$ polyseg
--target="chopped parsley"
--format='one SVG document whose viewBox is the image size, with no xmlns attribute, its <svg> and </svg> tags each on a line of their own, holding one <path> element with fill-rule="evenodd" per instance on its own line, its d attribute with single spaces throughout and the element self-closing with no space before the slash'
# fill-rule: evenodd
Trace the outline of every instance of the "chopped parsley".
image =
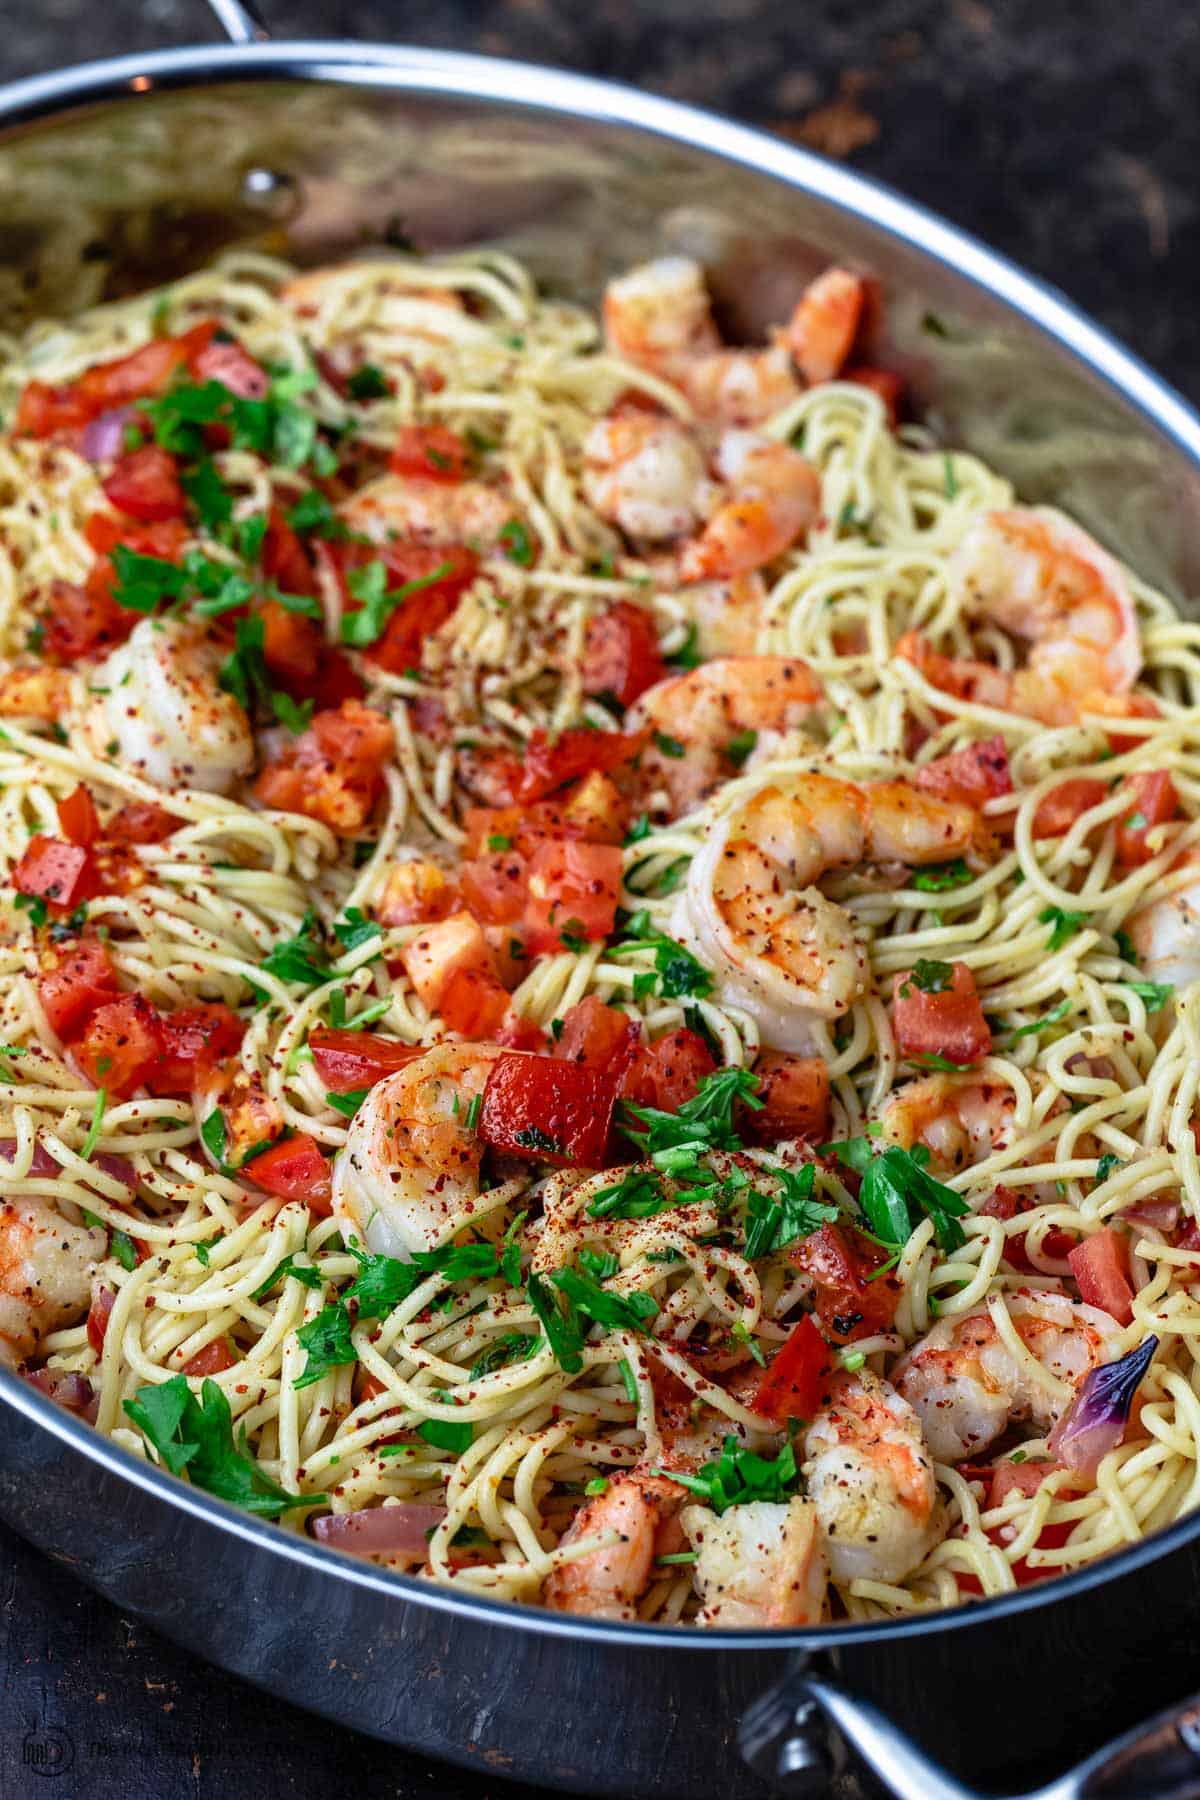
<svg viewBox="0 0 1200 1800">
<path fill-rule="evenodd" d="M 178 1476 L 186 1471 L 193 1484 L 260 1517 L 275 1518 L 290 1508 L 318 1504 L 313 1498 L 291 1494 L 272 1482 L 245 1453 L 245 1428 L 235 1448 L 229 1402 L 216 1382 L 205 1378 L 199 1398 L 192 1394 L 186 1376 L 179 1374 L 160 1384 L 142 1385 L 134 1399 L 123 1402 L 123 1410 L 154 1448 L 162 1465 Z"/>
<path fill-rule="evenodd" d="M 904 983 L 899 990 L 902 997 L 908 997 L 910 990 L 910 982 L 924 993 L 939 994 L 952 988 L 954 974 L 953 965 L 942 961 L 918 959 L 913 967 L 909 980 Z"/>
<path fill-rule="evenodd" d="M 969 884 L 973 878 L 964 860 L 960 858 L 941 864 L 932 864 L 913 872 L 912 885 L 920 892 L 941 892 Z"/>
<path fill-rule="evenodd" d="M 346 387 L 349 397 L 359 401 L 386 397 L 391 391 L 385 375 L 377 365 L 365 362 L 347 378 Z"/>
<path fill-rule="evenodd" d="M 383 635 L 391 614 L 411 596 L 442 581 L 453 572 L 449 560 L 442 563 L 425 575 L 411 579 L 392 591 L 387 588 L 387 569 L 382 561 L 376 560 L 348 573 L 347 582 L 351 595 L 361 603 L 359 611 L 342 613 L 341 626 L 342 642 L 353 647 L 366 648 L 373 644 Z"/>
<path fill-rule="evenodd" d="M 1162 1009 L 1170 1000 L 1174 993 L 1174 985 L 1170 983 L 1160 983 L 1149 981 L 1130 981 L 1122 984 L 1139 997 L 1145 1005 L 1148 1012 L 1152 1013 Z"/>
<path fill-rule="evenodd" d="M 107 1104 L 107 1093 L 105 1088 L 101 1087 L 97 1091 L 89 1128 L 79 1153 L 82 1161 L 89 1161 L 98 1143 Z"/>
<path fill-rule="evenodd" d="M 1062 1021 L 1070 1012 L 1072 1004 L 1071 1000 L 1065 998 L 1040 1018 L 1020 1026 L 1011 1028 L 1011 1036 L 1016 1039 L 1029 1035 L 1036 1035 Z"/>
<path fill-rule="evenodd" d="M 349 1119 L 353 1117 L 371 1090 L 365 1087 L 340 1093 L 330 1091 L 325 1094 L 326 1104 Z"/>
<path fill-rule="evenodd" d="M 430 1419 L 417 1426 L 417 1434 L 434 1447 L 444 1449 L 454 1454 L 461 1454 L 469 1447 L 473 1439 L 474 1426 L 469 1420 L 460 1422 Z"/>
<path fill-rule="evenodd" d="M 723 1452 L 718 1460 L 705 1464 L 694 1475 L 672 1470 L 656 1470 L 683 1486 L 707 1504 L 719 1515 L 734 1505 L 754 1501 L 784 1502 L 796 1493 L 799 1485 L 799 1473 L 792 1444 L 786 1445 L 774 1459 L 766 1459 L 740 1446 L 737 1438 L 731 1435 L 725 1438 Z"/>
<path fill-rule="evenodd" d="M 653 948 L 658 991 L 666 998 L 706 998 L 713 989 L 713 976 L 684 946 L 653 928 L 648 910 L 642 909 L 627 920 L 624 937 L 612 950 L 615 955 L 643 948 Z M 635 980 L 635 998 L 654 989 L 643 982 L 639 989 Z"/>
<path fill-rule="evenodd" d="M 682 759 L 686 753 L 684 744 L 674 737 L 656 730 L 653 735 L 653 742 L 661 754 L 671 759 Z"/>
<path fill-rule="evenodd" d="M 705 660 L 699 651 L 699 633 L 695 622 L 690 622 L 684 640 L 678 649 L 665 658 L 668 665 L 679 669 L 690 670 L 699 666 Z"/>
<path fill-rule="evenodd" d="M 323 1277 L 318 1269 L 310 1265 L 300 1265 L 296 1263 L 294 1255 L 289 1255 L 282 1260 L 253 1292 L 250 1297 L 255 1300 L 263 1298 L 278 1282 L 286 1277 L 293 1278 L 309 1289 L 319 1288 L 323 1283 Z"/>
<path fill-rule="evenodd" d="M 816 1171 L 811 1163 L 797 1170 L 782 1170 L 775 1172 L 781 1188 L 780 1196 L 776 1198 L 752 1187 L 747 1194 L 745 1253 L 748 1260 L 754 1261 L 816 1231 L 823 1223 L 836 1221 L 838 1208 L 812 1199 Z"/>
<path fill-rule="evenodd" d="M 520 566 L 527 567 L 532 565 L 534 558 L 534 550 L 528 529 L 520 519 L 513 517 L 501 530 L 498 541 L 508 559 Z"/>
<path fill-rule="evenodd" d="M 359 907 L 348 907 L 342 918 L 335 920 L 332 929 L 335 937 L 345 950 L 352 951 L 373 939 L 383 936 L 383 929 L 378 923 L 367 918 Z"/>
<path fill-rule="evenodd" d="M 497 1337 L 469 1368 L 469 1379 L 473 1381 L 530 1358 L 536 1353 L 542 1341 L 540 1337 L 514 1331 Z"/>
<path fill-rule="evenodd" d="M 1052 928 L 1047 940 L 1047 948 L 1053 952 L 1063 947 L 1080 929 L 1088 924 L 1090 917 L 1089 913 L 1068 911 L 1054 906 L 1048 906 L 1038 913 L 1038 922 L 1050 924 Z"/>
<path fill-rule="evenodd" d="M 1094 1183 L 1095 1187 L 1101 1185 L 1117 1170 L 1124 1166 L 1122 1160 L 1111 1153 L 1105 1153 L 1098 1159 Z"/>
<path fill-rule="evenodd" d="M 725 746 L 725 754 L 728 760 L 732 762 L 736 768 L 741 769 L 756 747 L 759 733 L 751 728 L 735 735 Z"/>
<path fill-rule="evenodd" d="M 311 986 L 327 981 L 332 971 L 318 936 L 316 914 L 310 908 L 305 914 L 300 929 L 292 938 L 284 940 L 273 948 L 261 964 L 263 970 L 284 981 Z"/>
<path fill-rule="evenodd" d="M 900 1247 L 906 1243 L 923 1214 L 932 1220 L 939 1246 L 948 1253 L 966 1242 L 959 1220 L 969 1210 L 959 1195 L 928 1174 L 929 1150 L 922 1144 L 907 1150 L 894 1145 L 870 1157 L 864 1170 L 858 1202 L 874 1235 L 885 1245 Z"/>
</svg>

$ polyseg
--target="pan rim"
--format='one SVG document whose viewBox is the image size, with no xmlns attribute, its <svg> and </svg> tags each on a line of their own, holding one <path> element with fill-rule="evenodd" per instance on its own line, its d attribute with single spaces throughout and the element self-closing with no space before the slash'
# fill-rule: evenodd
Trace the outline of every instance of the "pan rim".
<svg viewBox="0 0 1200 1800">
<path fill-rule="evenodd" d="M 1200 416 L 1176 390 L 1054 287 L 887 185 L 733 120 L 613 82 L 534 64 L 457 52 L 331 40 L 301 40 L 244 46 L 218 44 L 124 56 L 81 64 L 0 86 L 0 147 L 21 129 L 47 123 L 88 105 L 232 82 L 286 80 L 394 89 L 621 126 L 681 144 L 802 191 L 866 223 L 928 262 L 943 265 L 1035 328 L 1166 437 L 1200 475 Z M 1200 1535 L 1199 1513 L 1076 1572 L 990 1599 L 895 1620 L 839 1624 L 804 1630 L 710 1630 L 588 1619 L 447 1589 L 424 1579 L 376 1567 L 260 1521 L 144 1462 L 60 1409 L 7 1370 L 0 1369 L 0 1401 L 106 1472 L 174 1509 L 310 1572 L 395 1599 L 495 1626 L 642 1650 L 778 1652 L 842 1649 L 965 1629 L 1038 1610 L 1136 1572 Z"/>
</svg>

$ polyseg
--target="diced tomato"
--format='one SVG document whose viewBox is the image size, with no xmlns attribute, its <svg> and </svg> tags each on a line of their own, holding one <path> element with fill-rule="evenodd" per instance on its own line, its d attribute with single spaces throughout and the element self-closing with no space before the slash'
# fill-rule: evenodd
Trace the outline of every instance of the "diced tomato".
<svg viewBox="0 0 1200 1800">
<path fill-rule="evenodd" d="M 830 1125 L 830 1082 L 826 1063 L 819 1057 L 804 1057 L 771 1051 L 761 1053 L 754 1071 L 759 1079 L 758 1097 L 763 1103 L 761 1108 L 744 1107 L 740 1112 L 738 1128 L 745 1141 L 770 1145 L 783 1139 L 801 1138 L 819 1142 L 828 1137 Z"/>
<path fill-rule="evenodd" d="M 593 941 L 605 939 L 613 931 L 620 892 L 623 866 L 623 854 L 617 847 L 587 844 L 568 839 L 541 843 L 530 859 L 525 917 L 529 947 L 534 955 L 563 949 L 565 936 Z"/>
<path fill-rule="evenodd" d="M 158 1013 L 141 994 L 125 994 L 98 1007 L 88 1019 L 74 1050 L 78 1062 L 94 1085 L 115 1096 L 125 1096 L 144 1083 L 163 1055 Z"/>
<path fill-rule="evenodd" d="M 694 1098 L 702 1079 L 715 1071 L 717 1065 L 706 1042 L 697 1032 L 681 1027 L 648 1044 L 639 1044 L 620 1082 L 620 1098 L 643 1106 L 676 1113 L 684 1102 Z"/>
<path fill-rule="evenodd" d="M 399 430 L 389 458 L 389 467 L 396 474 L 447 483 L 461 482 L 468 472 L 470 457 L 468 446 L 456 433 L 444 425 L 403 425 Z"/>
<path fill-rule="evenodd" d="M 38 994 L 49 1024 L 60 1039 L 69 1040 L 92 1012 L 113 997 L 118 991 L 117 976 L 106 947 L 95 937 L 83 936 L 75 943 L 50 952 L 50 966 L 43 968 L 38 977 Z"/>
<path fill-rule="evenodd" d="M 329 1165 L 315 1139 L 307 1133 L 299 1133 L 255 1157 L 244 1167 L 243 1174 L 268 1193 L 287 1199 L 304 1200 L 317 1216 L 329 1216 L 331 1189 Z"/>
<path fill-rule="evenodd" d="M 981 808 L 986 800 L 1013 792 L 1013 787 L 1005 742 L 1002 736 L 998 734 L 989 739 L 973 743 L 918 767 L 912 776 L 913 784 L 940 799 Z"/>
<path fill-rule="evenodd" d="M 264 572 L 284 592 L 297 595 L 313 595 L 316 585 L 312 563 L 301 539 L 288 522 L 282 508 L 272 504 L 268 514 L 268 521 L 262 544 L 261 559 Z"/>
<path fill-rule="evenodd" d="M 197 1378 L 214 1376 L 234 1366 L 237 1359 L 225 1337 L 219 1337 L 208 1344 L 185 1363 L 182 1371 L 185 1376 Z"/>
<path fill-rule="evenodd" d="M 162 1058 L 147 1078 L 147 1085 L 157 1095 L 190 1095 L 199 1086 L 203 1073 L 239 1048 L 246 1026 L 229 1007 L 221 1003 L 198 1003 L 159 1014 L 159 1028 L 162 1044 Z"/>
<path fill-rule="evenodd" d="M 899 425 L 905 386 L 904 378 L 898 372 L 866 364 L 856 364 L 842 370 L 841 379 L 870 389 L 879 395 L 884 404 L 888 417 L 888 422 L 893 430 Z"/>
<path fill-rule="evenodd" d="M 1080 777 L 1070 779 L 1051 790 L 1036 807 L 1032 828 L 1034 837 L 1051 837 L 1064 835 L 1080 817 L 1107 797 L 1108 789 L 1104 782 L 1090 778 Z"/>
<path fill-rule="evenodd" d="M 188 543 L 187 527 L 177 518 L 153 522 L 135 522 L 106 513 L 93 513 L 84 526 L 84 537 L 99 556 L 108 556 L 119 544 L 137 553 L 171 561 L 178 561 Z"/>
<path fill-rule="evenodd" d="M 615 1085 L 610 1076 L 552 1056 L 505 1053 L 493 1064 L 485 1087 L 478 1128 L 482 1140 L 501 1151 L 560 1166 L 573 1165 L 599 1169 L 604 1163 L 615 1097 Z"/>
<path fill-rule="evenodd" d="M 592 695 L 613 695 L 623 709 L 632 705 L 643 692 L 664 678 L 666 670 L 652 619 L 644 609 L 626 601 L 620 601 L 590 621 L 586 633 L 582 672 L 584 691 Z"/>
<path fill-rule="evenodd" d="M 81 784 L 57 804 L 57 815 L 64 837 L 72 843 L 85 849 L 91 846 L 99 835 L 100 827 L 96 806 L 88 788 Z"/>
<path fill-rule="evenodd" d="M 325 645 L 318 668 L 315 685 L 311 694 L 302 697 L 314 699 L 318 711 L 339 710 L 347 700 L 363 700 L 366 692 L 365 683 L 342 650 Z"/>
<path fill-rule="evenodd" d="M 439 1013 L 448 1028 L 471 1040 L 487 1040 L 508 1011 L 508 994 L 498 979 L 489 947 L 477 919 L 464 911 L 426 926 L 400 953 L 400 960 L 421 1000 L 431 1012 Z"/>
<path fill-rule="evenodd" d="M 197 383 L 218 382 L 239 398 L 262 399 L 268 391 L 269 382 L 267 374 L 242 346 L 226 334 L 220 333 L 198 347 L 189 358 L 189 370 Z"/>
<path fill-rule="evenodd" d="M 116 1298 L 115 1292 L 107 1286 L 101 1285 L 94 1290 L 86 1322 L 86 1332 L 89 1345 L 97 1357 L 102 1356 L 109 1317 Z"/>
<path fill-rule="evenodd" d="M 617 1008 L 607 1005 L 594 995 L 588 995 L 565 1012 L 561 1031 L 552 1053 L 561 1059 L 609 1073 L 613 1080 L 619 1083 L 640 1044 L 640 1027 L 638 1022 Z"/>
<path fill-rule="evenodd" d="M 978 1477 L 988 1482 L 985 1510 L 997 1508 L 1014 1493 L 1032 1497 L 1043 1483 L 1060 1465 L 1053 1462 L 1032 1462 L 1017 1464 L 1007 1460 L 978 1472 Z M 1022 1587 L 1062 1572 L 1054 1567 L 1032 1566 L 1024 1556 L 1010 1566 L 1017 1586 Z M 1074 1528 L 1075 1520 L 1045 1526 L 1036 1541 L 1035 1549 L 1045 1550 L 1063 1547 Z M 979 1594 L 983 1591 L 977 1577 L 961 1570 L 956 1575 L 957 1584 L 964 1593 Z M 1015 1526 L 990 1527 L 986 1534 L 992 1542 L 1002 1547 L 1014 1537 Z M 1061 1486 L 1057 1491 L 1060 1498 L 1068 1499 L 1076 1497 L 1076 1490 Z"/>
<path fill-rule="evenodd" d="M 439 1009 L 446 1028 L 471 1041 L 494 1040 L 508 1013 L 510 997 L 497 975 L 489 971 L 469 968 L 453 972 L 443 991 Z"/>
<path fill-rule="evenodd" d="M 463 546 L 430 546 L 397 544 L 384 549 L 382 556 L 387 572 L 387 593 L 395 594 L 415 583 L 425 583 L 406 595 L 390 613 L 382 637 L 365 652 L 369 662 L 395 675 L 420 666 L 424 643 L 454 615 L 462 595 L 479 571 L 477 553 Z M 442 572 L 434 582 L 428 579 L 438 571 Z"/>
<path fill-rule="evenodd" d="M 129 635 L 136 621 L 137 614 L 120 607 L 111 597 L 106 578 L 80 587 L 57 579 L 50 584 L 48 613 L 44 622 L 43 650 L 48 660 L 68 667 L 103 653 Z"/>
<path fill-rule="evenodd" d="M 989 1510 L 1001 1506 L 1011 1494 L 1018 1493 L 1026 1497 L 1032 1497 L 1048 1477 L 1062 1465 L 1052 1461 L 1032 1461 L 1018 1464 L 1006 1459 L 992 1466 L 986 1505 Z"/>
<path fill-rule="evenodd" d="M 1035 1201 L 999 1183 L 992 1193 L 979 1209 L 980 1213 L 1006 1222 L 1033 1209 Z M 1078 1242 L 1076 1236 L 1057 1227 L 1050 1227 L 1042 1235 L 1041 1252 L 1048 1259 L 1061 1261 L 1067 1258 Z M 1026 1236 L 1022 1233 L 1006 1236 L 1004 1257 L 1013 1268 L 1025 1273 L 1040 1272 L 1029 1255 Z"/>
<path fill-rule="evenodd" d="M 970 969 L 964 963 L 954 962 L 951 982 L 939 993 L 920 988 L 912 971 L 897 973 L 894 979 L 892 1024 L 897 1046 L 903 1056 L 940 1055 L 958 1064 L 974 1064 L 990 1052 L 992 1040 Z"/>
<path fill-rule="evenodd" d="M 258 609 L 263 625 L 263 655 L 267 668 L 278 683 L 296 698 L 307 698 L 317 684 L 325 651 L 324 636 L 319 622 L 314 618 L 293 612 L 275 599 L 267 598 Z"/>
<path fill-rule="evenodd" d="M 426 858 L 413 858 L 393 864 L 375 909 L 377 920 L 385 926 L 436 922 L 462 909 L 463 897 L 457 884 L 440 864 Z"/>
<path fill-rule="evenodd" d="M 806 380 L 811 384 L 833 380 L 850 357 L 860 325 L 865 297 L 865 285 L 862 279 L 841 268 L 831 267 L 807 287 L 794 312 L 788 327 L 788 339 L 792 353 Z"/>
<path fill-rule="evenodd" d="M 628 825 L 628 805 L 608 775 L 591 773 L 560 799 L 521 806 L 467 808 L 464 821 L 467 833 L 465 853 L 469 858 L 508 848 L 527 858 L 546 840 L 576 839 L 595 844 L 621 845 Z"/>
<path fill-rule="evenodd" d="M 210 338 L 216 327 L 214 323 L 200 326 L 184 336 L 153 339 L 127 356 L 97 365 L 84 372 L 77 384 L 81 396 L 90 408 L 90 417 L 102 411 L 128 405 L 139 399 L 155 396 L 165 391 L 179 370 L 185 367 L 204 333 Z"/>
<path fill-rule="evenodd" d="M 383 787 L 383 768 L 394 751 L 394 731 L 384 715 L 350 698 L 337 709 L 315 713 L 310 727 L 261 772 L 255 786 L 255 794 L 265 805 L 304 814 L 324 822 L 337 832 L 353 835 L 365 823 Z"/>
<path fill-rule="evenodd" d="M 816 1289 L 815 1308 L 826 1335 L 839 1345 L 891 1329 L 902 1290 L 892 1272 L 881 1273 L 883 1259 L 867 1238 L 850 1226 L 824 1224 L 788 1251 L 789 1260 L 812 1278 Z"/>
<path fill-rule="evenodd" d="M 534 1021 L 516 1012 L 511 1006 L 494 1033 L 493 1041 L 506 1048 L 516 1050 L 542 1052 L 547 1049 L 547 1036 Z"/>
<path fill-rule="evenodd" d="M 511 770 L 506 769 L 512 800 L 517 803 L 541 800 L 588 773 L 607 773 L 629 762 L 641 752 L 646 742 L 646 734 L 569 729 L 552 738 L 539 728 L 531 735 L 521 759 L 509 758 Z"/>
<path fill-rule="evenodd" d="M 117 509 L 140 521 L 153 522 L 183 517 L 187 508 L 174 457 L 157 444 L 146 444 L 121 456 L 102 484 L 107 497 Z"/>
<path fill-rule="evenodd" d="M 1118 822 L 1116 842 L 1117 861 L 1124 867 L 1138 866 L 1150 860 L 1163 846 L 1160 833 L 1153 829 L 1175 818 L 1178 807 L 1178 794 L 1170 774 L 1165 770 L 1136 773 L 1128 777 L 1127 785 L 1131 792 L 1131 811 Z M 1153 830 L 1153 841 L 1148 841 Z"/>
<path fill-rule="evenodd" d="M 1089 713 L 1098 714 L 1117 719 L 1156 719 L 1161 717 L 1161 708 L 1150 694 L 1140 691 L 1122 694 L 1091 693 L 1088 697 L 1085 710 Z M 1146 741 L 1145 736 L 1109 731 L 1106 735 L 1109 748 L 1115 756 L 1137 748 Z"/>
<path fill-rule="evenodd" d="M 124 804 L 109 820 L 104 829 L 105 841 L 119 845 L 138 845 L 158 843 L 173 834 L 183 822 L 155 803 L 132 801 Z"/>
<path fill-rule="evenodd" d="M 1107 1227 L 1086 1238 L 1069 1253 L 1068 1260 L 1082 1300 L 1107 1312 L 1121 1325 L 1131 1321 L 1134 1291 L 1130 1277 L 1128 1239 L 1113 1227 Z"/>
<path fill-rule="evenodd" d="M 806 1314 L 795 1327 L 763 1373 L 753 1397 L 748 1402 L 750 1409 L 781 1431 L 791 1422 L 811 1420 L 818 1409 L 824 1387 L 832 1366 L 831 1353 L 811 1314 Z"/>
<path fill-rule="evenodd" d="M 495 852 L 463 862 L 459 874 L 463 901 L 469 911 L 483 924 L 499 924 L 514 923 L 522 917 L 526 906 L 528 887 L 528 866 L 524 857 L 512 850 L 504 852 Z"/>
<path fill-rule="evenodd" d="M 50 905 L 70 910 L 96 894 L 97 890 L 95 869 L 91 853 L 84 846 L 36 833 L 12 872 L 12 885 L 20 894 L 43 899 Z"/>
<path fill-rule="evenodd" d="M 93 415 L 92 410 L 74 385 L 55 386 L 34 380 L 27 383 L 21 394 L 13 428 L 18 433 L 44 439 L 60 432 L 76 432 L 82 429 Z"/>
<path fill-rule="evenodd" d="M 346 1093 L 371 1087 L 424 1053 L 427 1047 L 406 1045 L 370 1032 L 319 1027 L 309 1033 L 308 1041 L 316 1070 L 327 1091 Z"/>
</svg>

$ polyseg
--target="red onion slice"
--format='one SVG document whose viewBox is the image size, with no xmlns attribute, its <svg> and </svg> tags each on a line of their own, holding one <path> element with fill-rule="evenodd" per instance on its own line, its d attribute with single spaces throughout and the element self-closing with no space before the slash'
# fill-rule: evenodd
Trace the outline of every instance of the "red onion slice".
<svg viewBox="0 0 1200 1800">
<path fill-rule="evenodd" d="M 446 1507 L 431 1503 L 401 1502 L 393 1505 L 372 1507 L 345 1514 L 327 1514 L 312 1519 L 310 1527 L 313 1536 L 328 1546 L 355 1554 L 390 1554 L 425 1557 L 430 1535 L 446 1516 Z"/>
<path fill-rule="evenodd" d="M 1122 1441 L 1134 1395 L 1157 1349 L 1159 1339 L 1153 1335 L 1123 1357 L 1090 1371 L 1067 1411 L 1054 1428 L 1048 1440 L 1048 1450 L 1065 1466 L 1093 1480 L 1102 1458 Z"/>
<path fill-rule="evenodd" d="M 98 1399 L 89 1380 L 78 1373 L 43 1368 L 22 1372 L 22 1378 L 65 1410 L 75 1413 L 90 1423 L 95 1424 L 98 1410 Z"/>
<path fill-rule="evenodd" d="M 130 1189 L 137 1188 L 137 1179 L 132 1163 L 124 1156 L 104 1152 L 94 1155 L 93 1161 L 95 1166 Z M 60 1165 L 44 1145 L 39 1142 L 35 1145 L 29 1175 L 38 1178 L 51 1178 L 61 1173 Z M 11 1162 L 15 1156 L 17 1148 L 17 1140 L 3 1139 L 0 1143 L 0 1158 Z"/>
<path fill-rule="evenodd" d="M 1180 1219 L 1180 1206 L 1177 1201 L 1167 1198 L 1155 1198 L 1144 1201 L 1121 1215 L 1124 1221 L 1146 1225 L 1165 1232 L 1174 1230 Z"/>
<path fill-rule="evenodd" d="M 103 410 L 85 426 L 81 436 L 80 445 L 83 456 L 92 463 L 114 460 L 121 455 L 125 447 L 125 434 L 128 426 L 136 421 L 139 415 L 132 406 Z"/>
</svg>

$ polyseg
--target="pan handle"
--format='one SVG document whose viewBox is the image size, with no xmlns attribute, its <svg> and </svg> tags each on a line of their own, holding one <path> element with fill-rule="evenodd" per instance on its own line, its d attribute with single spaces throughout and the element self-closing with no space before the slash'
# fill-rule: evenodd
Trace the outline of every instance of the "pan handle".
<svg viewBox="0 0 1200 1800">
<path fill-rule="evenodd" d="M 228 37 L 235 45 L 246 45 L 267 40 L 270 36 L 256 0 L 207 0 L 208 5 Z"/>
<path fill-rule="evenodd" d="M 743 1758 L 781 1794 L 811 1800 L 828 1793 L 831 1779 L 846 1766 L 849 1749 L 897 1800 L 984 1800 L 978 1791 L 964 1786 L 930 1759 L 878 1707 L 854 1694 L 807 1659 L 749 1710 L 739 1732 Z M 1200 1695 L 1177 1704 L 1109 1744 L 1051 1784 L 1024 1796 L 1022 1800 L 1135 1800 L 1153 1793 L 1155 1800 L 1196 1800 L 1200 1795 Z"/>
</svg>

